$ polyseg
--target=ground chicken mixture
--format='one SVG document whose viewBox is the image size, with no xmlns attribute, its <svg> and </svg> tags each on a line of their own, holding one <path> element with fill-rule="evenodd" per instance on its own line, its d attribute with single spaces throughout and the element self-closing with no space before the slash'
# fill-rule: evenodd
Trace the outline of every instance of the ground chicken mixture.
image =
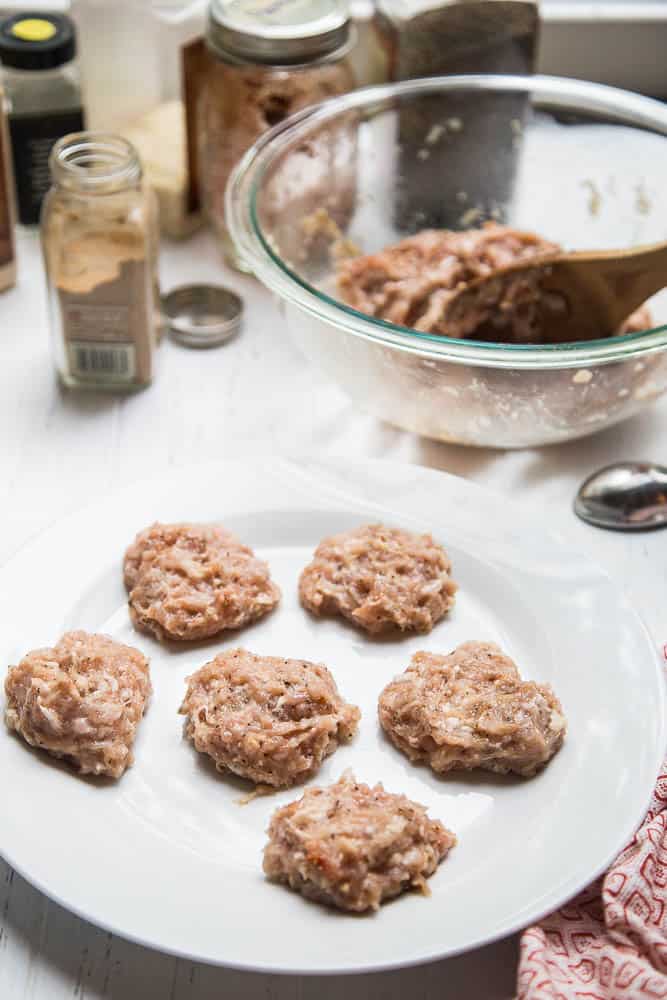
<svg viewBox="0 0 667 1000">
<path fill-rule="evenodd" d="M 466 642 L 446 657 L 422 651 L 416 654 L 407 670 L 384 689 L 379 700 L 380 724 L 392 742 L 412 760 L 427 762 L 435 772 L 481 768 L 500 773 L 513 772 L 526 777 L 534 775 L 562 747 L 567 725 L 560 703 L 549 686 L 521 680 L 517 667 L 494 643 Z"/>
<path fill-rule="evenodd" d="M 7 725 L 33 746 L 42 748 L 55 757 L 63 758 L 81 773 L 119 778 L 133 762 L 132 750 L 137 728 L 146 708 L 151 691 L 148 660 L 136 649 L 116 642 L 104 635 L 74 631 L 65 634 L 54 648 L 37 649 L 27 654 L 18 665 L 10 667 L 5 683 Z"/>
<path fill-rule="evenodd" d="M 547 257 L 562 252 L 560 246 L 537 235 L 490 222 L 481 228 L 457 232 L 442 230 L 425 230 L 377 253 L 339 262 L 337 276 L 338 291 L 344 301 L 359 311 L 421 332 L 446 336 L 509 343 L 541 343 L 539 270 L 523 272 L 518 276 L 485 286 L 483 295 L 467 296 L 460 306 L 448 313 L 448 307 L 455 294 L 477 279 L 513 264 Z M 647 330 L 651 324 L 651 315 L 645 307 L 632 314 L 619 333 Z M 567 325 L 564 319 L 562 340 L 567 341 Z"/>
<path fill-rule="evenodd" d="M 276 811 L 268 829 L 269 840 L 264 852 L 264 871 L 269 878 L 286 884 L 310 899 L 355 912 L 377 910 L 381 903 L 413 887 L 425 890 L 425 881 L 456 843 L 456 837 L 438 821 L 430 819 L 425 808 L 404 796 L 386 792 L 381 784 L 371 787 L 359 783 L 347 771 L 338 782 L 328 787 L 309 787 L 300 799 Z"/>
<path fill-rule="evenodd" d="M 235 649 L 220 654 L 188 679 L 188 690 L 179 712 L 187 716 L 183 730 L 197 750 L 210 756 L 220 771 L 229 771 L 259 784 L 286 787 L 315 773 L 324 759 L 355 734 L 360 716 L 359 709 L 341 699 L 333 677 L 326 666 L 305 661 L 255 655 L 242 649 Z"/>
<path fill-rule="evenodd" d="M 341 615 L 372 634 L 393 630 L 428 632 L 447 613 L 454 603 L 457 586 L 451 578 L 451 564 L 446 552 L 430 535 L 419 535 L 381 525 L 369 525 L 324 539 L 316 549 L 313 560 L 302 572 L 299 584 L 299 594 L 302 605 L 316 615 Z"/>
<path fill-rule="evenodd" d="M 208 638 L 224 630 L 240 628 L 262 617 L 274 608 L 280 600 L 280 590 L 271 580 L 268 566 L 234 536 L 217 524 L 156 524 L 139 534 L 126 553 L 124 563 L 124 580 L 129 593 L 129 608 L 133 624 L 140 630 L 154 634 L 158 639 L 193 640 Z"/>
</svg>

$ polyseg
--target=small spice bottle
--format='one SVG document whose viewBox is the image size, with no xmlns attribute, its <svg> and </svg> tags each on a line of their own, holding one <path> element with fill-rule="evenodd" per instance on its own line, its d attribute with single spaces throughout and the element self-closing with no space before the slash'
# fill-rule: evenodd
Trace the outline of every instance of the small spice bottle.
<svg viewBox="0 0 667 1000">
<path fill-rule="evenodd" d="M 129 391 L 149 385 L 153 377 L 155 349 L 160 329 L 160 319 L 157 262 L 159 242 L 157 204 L 154 195 L 143 180 L 141 164 L 134 148 L 123 137 L 85 132 L 64 137 L 53 147 L 50 163 L 53 185 L 45 199 L 42 218 L 42 241 L 48 284 L 50 318 L 56 365 L 61 382 L 68 387 Z"/>
<path fill-rule="evenodd" d="M 350 18 L 346 5 L 334 0 L 283 0 L 271 3 L 258 3 L 254 0 L 213 0 L 210 4 L 207 43 L 211 55 L 203 72 L 199 88 L 197 114 L 197 146 L 200 188 L 205 212 L 221 237 L 225 254 L 230 263 L 240 266 L 225 227 L 224 206 L 225 188 L 231 172 L 242 156 L 263 133 L 300 109 L 352 89 L 355 81 L 348 58 L 352 40 Z"/>
<path fill-rule="evenodd" d="M 0 291 L 6 290 L 15 284 L 16 276 L 13 198 L 13 187 L 10 154 L 10 144 L 4 105 L 4 96 L 0 86 Z"/>
<path fill-rule="evenodd" d="M 0 57 L 3 85 L 6 97 L 14 165 L 19 222 L 30 226 L 39 222 L 42 201 L 50 184 L 48 164 L 52 147 L 59 138 L 68 133 L 81 131 L 84 127 L 84 120 L 77 67 L 75 62 L 76 50 L 75 30 L 72 21 L 64 15 L 19 13 L 0 20 Z"/>
</svg>

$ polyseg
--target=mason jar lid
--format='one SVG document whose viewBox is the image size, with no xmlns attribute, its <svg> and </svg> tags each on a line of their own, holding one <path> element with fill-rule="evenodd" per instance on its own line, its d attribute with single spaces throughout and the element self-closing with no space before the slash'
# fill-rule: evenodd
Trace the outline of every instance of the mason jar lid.
<svg viewBox="0 0 667 1000">
<path fill-rule="evenodd" d="M 350 18 L 347 6 L 342 0 L 210 0 L 208 42 L 222 56 L 228 55 L 239 60 L 267 64 L 298 64 L 325 58 L 345 46 L 350 36 Z"/>
</svg>

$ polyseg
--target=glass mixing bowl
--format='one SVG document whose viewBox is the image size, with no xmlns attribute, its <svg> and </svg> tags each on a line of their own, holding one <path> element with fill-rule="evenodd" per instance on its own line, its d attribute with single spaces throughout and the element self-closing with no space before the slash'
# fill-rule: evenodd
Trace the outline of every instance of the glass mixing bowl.
<svg viewBox="0 0 667 1000">
<path fill-rule="evenodd" d="M 261 139 L 241 161 L 227 189 L 227 216 L 237 249 L 257 277 L 282 298 L 289 331 L 301 350 L 366 410 L 391 423 L 435 439 L 479 446 L 516 447 L 539 445 L 584 436 L 629 417 L 663 394 L 667 384 L 667 296 L 663 292 L 652 301 L 652 329 L 609 339 L 557 345 L 516 345 L 458 340 L 418 332 L 364 315 L 336 298 L 336 265 L 341 256 L 377 251 L 411 233 L 430 227 L 470 228 L 489 218 L 537 232 L 569 249 L 618 248 L 667 240 L 667 105 L 606 86 L 550 77 L 471 76 L 419 80 L 360 90 L 294 116 Z"/>
</svg>

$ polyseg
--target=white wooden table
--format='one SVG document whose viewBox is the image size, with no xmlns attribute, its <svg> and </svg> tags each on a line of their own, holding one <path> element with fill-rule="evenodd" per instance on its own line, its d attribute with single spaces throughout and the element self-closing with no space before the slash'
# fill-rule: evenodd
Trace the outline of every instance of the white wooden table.
<svg viewBox="0 0 667 1000">
<path fill-rule="evenodd" d="M 0 560 L 5 560 L 32 536 L 63 515 L 136 480 L 199 461 L 302 450 L 354 456 L 384 457 L 450 471 L 509 494 L 513 502 L 539 505 L 546 525 L 562 531 L 609 569 L 634 598 L 659 643 L 667 639 L 666 603 L 667 531 L 630 536 L 600 532 L 578 523 L 570 509 L 575 486 L 591 469 L 624 456 L 666 460 L 667 402 L 616 430 L 570 445 L 512 453 L 458 448 L 416 438 L 363 415 L 291 348 L 280 315 L 269 295 L 252 280 L 222 272 L 218 252 L 206 234 L 180 247 L 165 247 L 162 264 L 164 288 L 192 280 L 225 280 L 242 292 L 247 306 L 244 334 L 218 350 L 200 354 L 166 341 L 161 350 L 160 369 L 153 387 L 134 397 L 62 394 L 55 385 L 48 347 L 43 280 L 36 236 L 27 233 L 20 238 L 20 285 L 0 299 L 0 507 L 1 511 Z M 509 1000 L 514 992 L 516 940 L 510 939 L 462 957 L 419 969 L 355 978 L 299 978 L 242 974 L 193 964 L 135 946 L 95 928 L 53 904 L 0 862 L 0 999 L 9 1000 L 91 1000 L 104 997 L 122 1000 L 261 1000 L 397 999 L 408 995 L 412 1000 Z"/>
</svg>

